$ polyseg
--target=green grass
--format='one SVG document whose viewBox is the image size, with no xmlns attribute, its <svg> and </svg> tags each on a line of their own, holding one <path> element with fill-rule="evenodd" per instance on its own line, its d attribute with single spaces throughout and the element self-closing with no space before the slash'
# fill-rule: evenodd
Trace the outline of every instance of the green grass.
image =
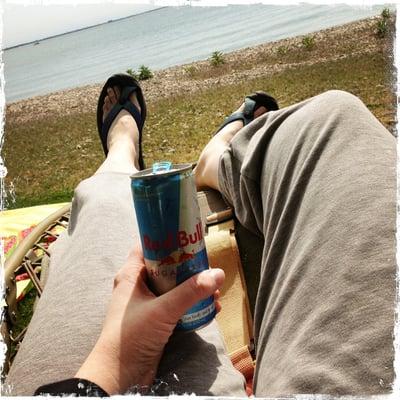
<svg viewBox="0 0 400 400">
<path fill-rule="evenodd" d="M 352 45 L 339 42 L 339 47 L 346 56 L 335 61 L 330 60 L 310 65 L 303 64 L 258 78 L 245 80 L 234 85 L 216 85 L 198 92 L 171 97 L 148 104 L 148 117 L 143 138 L 145 160 L 148 166 L 154 161 L 167 159 L 174 162 L 191 162 L 197 159 L 201 151 L 223 119 L 239 106 L 245 95 L 261 88 L 276 97 L 281 107 L 289 105 L 330 89 L 340 89 L 348 91 L 360 97 L 374 114 L 388 129 L 393 130 L 395 122 L 394 68 L 391 55 L 379 50 L 370 54 L 352 55 Z M 4 156 L 9 172 L 6 183 L 12 182 L 15 187 L 16 202 L 7 206 L 11 208 L 47 203 L 69 201 L 76 185 L 83 179 L 92 175 L 104 158 L 96 129 L 95 115 L 90 113 L 53 117 L 28 123 L 17 124 L 7 120 Z M 262 61 L 262 53 L 255 63 L 292 62 L 311 59 L 313 53 L 300 48 L 294 49 L 289 48 L 283 52 L 275 52 L 272 60 Z M 192 72 L 200 76 L 208 70 L 207 66 Z M 319 44 L 318 51 L 323 55 L 328 49 Z M 227 63 L 221 66 L 221 70 L 233 67 Z"/>
<path fill-rule="evenodd" d="M 312 36 L 305 36 L 302 40 L 302 45 L 308 50 L 310 50 L 314 48 L 315 44 L 315 38 Z"/>
<path fill-rule="evenodd" d="M 35 302 L 37 294 L 37 290 L 33 287 L 17 305 L 17 312 L 19 317 L 16 322 L 13 328 L 13 336 L 15 337 L 26 327 L 26 322 L 29 322 L 32 315 L 31 311 Z"/>
<path fill-rule="evenodd" d="M 15 339 L 18 335 L 29 323 L 33 314 L 32 310 L 36 299 L 37 294 L 37 290 L 34 288 L 32 288 L 18 304 L 17 302 L 17 317 L 16 322 L 13 326 L 12 335 Z M 10 350 L 11 354 L 11 357 L 13 357 L 17 350 L 15 345 L 12 345 Z"/>
<path fill-rule="evenodd" d="M 17 197 L 14 202 L 8 203 L 11 206 L 6 208 L 8 209 L 21 208 L 25 207 L 29 207 L 46 204 L 53 204 L 66 202 L 70 202 L 73 196 L 73 188 L 69 189 L 65 189 L 64 191 L 52 192 L 50 190 L 26 195 L 23 194 Z"/>
</svg>

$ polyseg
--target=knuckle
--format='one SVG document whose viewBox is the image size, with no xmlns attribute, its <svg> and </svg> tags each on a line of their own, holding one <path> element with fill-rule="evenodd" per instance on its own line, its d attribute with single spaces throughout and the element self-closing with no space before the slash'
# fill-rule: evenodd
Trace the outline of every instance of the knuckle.
<svg viewBox="0 0 400 400">
<path fill-rule="evenodd" d="M 125 269 L 122 269 L 115 275 L 114 280 L 114 288 L 118 286 L 122 283 L 124 282 L 135 283 L 136 275 L 135 273 L 129 272 Z"/>
<path fill-rule="evenodd" d="M 121 270 L 115 275 L 114 280 L 114 287 L 116 287 L 123 281 L 124 277 L 124 273 Z"/>
<path fill-rule="evenodd" d="M 121 281 L 121 277 L 120 277 L 119 273 L 114 277 L 113 284 L 113 288 L 115 288 L 119 285 Z"/>
<path fill-rule="evenodd" d="M 199 275 L 195 275 L 190 278 L 189 277 L 188 283 L 190 288 L 193 292 L 195 295 L 195 296 L 200 298 L 205 296 L 206 295 L 205 291 L 205 287 L 202 281 L 199 277 Z"/>
</svg>

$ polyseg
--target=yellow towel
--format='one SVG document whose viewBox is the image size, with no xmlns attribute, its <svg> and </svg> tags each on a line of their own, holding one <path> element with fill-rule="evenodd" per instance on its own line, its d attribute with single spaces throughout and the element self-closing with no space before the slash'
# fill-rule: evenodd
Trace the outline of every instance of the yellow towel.
<svg viewBox="0 0 400 400">
<path fill-rule="evenodd" d="M 68 203 L 60 203 L 56 204 L 45 205 L 2 211 L 0 214 L 0 234 L 4 252 L 6 258 L 10 256 L 12 252 L 21 241 L 29 234 L 33 227 L 50 215 Z"/>
</svg>

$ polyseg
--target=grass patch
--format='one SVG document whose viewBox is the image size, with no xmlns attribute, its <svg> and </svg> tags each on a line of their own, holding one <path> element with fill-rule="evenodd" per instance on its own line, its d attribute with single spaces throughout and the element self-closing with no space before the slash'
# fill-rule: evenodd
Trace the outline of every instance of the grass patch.
<svg viewBox="0 0 400 400">
<path fill-rule="evenodd" d="M 37 294 L 37 290 L 33 287 L 18 304 L 17 302 L 17 317 L 16 322 L 13 326 L 12 335 L 15 339 L 18 335 L 29 323 L 33 314 L 32 310 L 36 299 Z M 16 345 L 11 345 L 10 352 L 10 356 L 13 357 L 17 351 Z"/>
<path fill-rule="evenodd" d="M 46 204 L 53 204 L 57 203 L 70 202 L 73 196 L 73 188 L 65 189 L 64 191 L 52 193 L 53 192 L 49 191 L 44 192 L 40 191 L 37 194 L 29 195 L 28 196 L 23 194 L 16 197 L 15 200 L 7 199 L 6 208 L 19 208 L 28 207 Z"/>
<path fill-rule="evenodd" d="M 77 114 L 77 115 L 46 119 L 25 124 L 15 125 L 6 122 L 6 137 L 4 147 L 4 157 L 9 173 L 7 177 L 8 182 L 12 182 L 15 189 L 16 201 L 14 205 L 9 204 L 9 207 L 17 207 L 70 200 L 73 189 L 79 181 L 92 174 L 97 168 L 104 157 L 98 137 L 94 114 Z"/>
<path fill-rule="evenodd" d="M 34 303 L 36 299 L 37 294 L 37 290 L 33 287 L 17 305 L 17 309 L 18 317 L 16 323 L 13 327 L 13 336 L 16 337 L 25 327 L 29 322 L 32 315 L 31 310 L 33 309 Z"/>
<path fill-rule="evenodd" d="M 312 36 L 305 36 L 302 40 L 302 45 L 308 50 L 310 50 L 314 48 L 315 44 L 315 38 Z"/>
</svg>

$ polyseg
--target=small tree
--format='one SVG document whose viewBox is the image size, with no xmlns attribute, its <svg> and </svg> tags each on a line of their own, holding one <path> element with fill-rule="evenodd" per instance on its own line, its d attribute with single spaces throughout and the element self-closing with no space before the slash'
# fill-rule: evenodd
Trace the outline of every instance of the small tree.
<svg viewBox="0 0 400 400">
<path fill-rule="evenodd" d="M 315 40 L 313 36 L 304 36 L 302 40 L 302 44 L 307 50 L 311 50 L 315 45 Z"/>
<path fill-rule="evenodd" d="M 194 65 L 187 65 L 189 66 L 184 66 L 183 68 L 185 73 L 191 77 L 192 78 L 193 78 L 196 72 L 196 69 Z"/>
<path fill-rule="evenodd" d="M 281 45 L 283 46 L 279 46 L 276 51 L 278 55 L 282 56 L 288 53 L 288 49 L 289 50 L 287 46 Z"/>
<path fill-rule="evenodd" d="M 213 67 L 216 67 L 225 63 L 224 57 L 222 52 L 220 51 L 214 51 L 209 59 L 210 62 Z"/>
<path fill-rule="evenodd" d="M 391 14 L 390 9 L 386 7 L 382 11 L 380 15 L 380 17 L 377 21 L 375 27 L 375 33 L 379 38 L 383 38 L 386 37 L 389 32 L 389 27 Z"/>
<path fill-rule="evenodd" d="M 139 81 L 140 80 L 145 80 L 149 79 L 153 77 L 153 74 L 151 70 L 147 66 L 141 65 L 138 72 L 130 68 L 127 71 L 126 69 L 126 73 L 133 77 L 135 79 Z"/>
<path fill-rule="evenodd" d="M 132 69 L 130 68 L 126 70 L 126 73 L 132 77 L 136 80 L 139 80 L 139 77 L 137 73 Z"/>
<path fill-rule="evenodd" d="M 383 9 L 381 13 L 381 17 L 385 20 L 389 19 L 390 17 L 390 9 L 386 7 L 386 8 Z"/>
<path fill-rule="evenodd" d="M 149 67 L 145 66 L 146 65 L 141 65 L 139 68 L 139 80 L 147 80 L 152 78 L 153 76 L 153 74 Z"/>
<path fill-rule="evenodd" d="M 377 21 L 376 28 L 376 34 L 379 38 L 383 38 L 387 35 L 389 28 L 388 29 L 388 24 L 386 19 L 381 19 Z"/>
</svg>

